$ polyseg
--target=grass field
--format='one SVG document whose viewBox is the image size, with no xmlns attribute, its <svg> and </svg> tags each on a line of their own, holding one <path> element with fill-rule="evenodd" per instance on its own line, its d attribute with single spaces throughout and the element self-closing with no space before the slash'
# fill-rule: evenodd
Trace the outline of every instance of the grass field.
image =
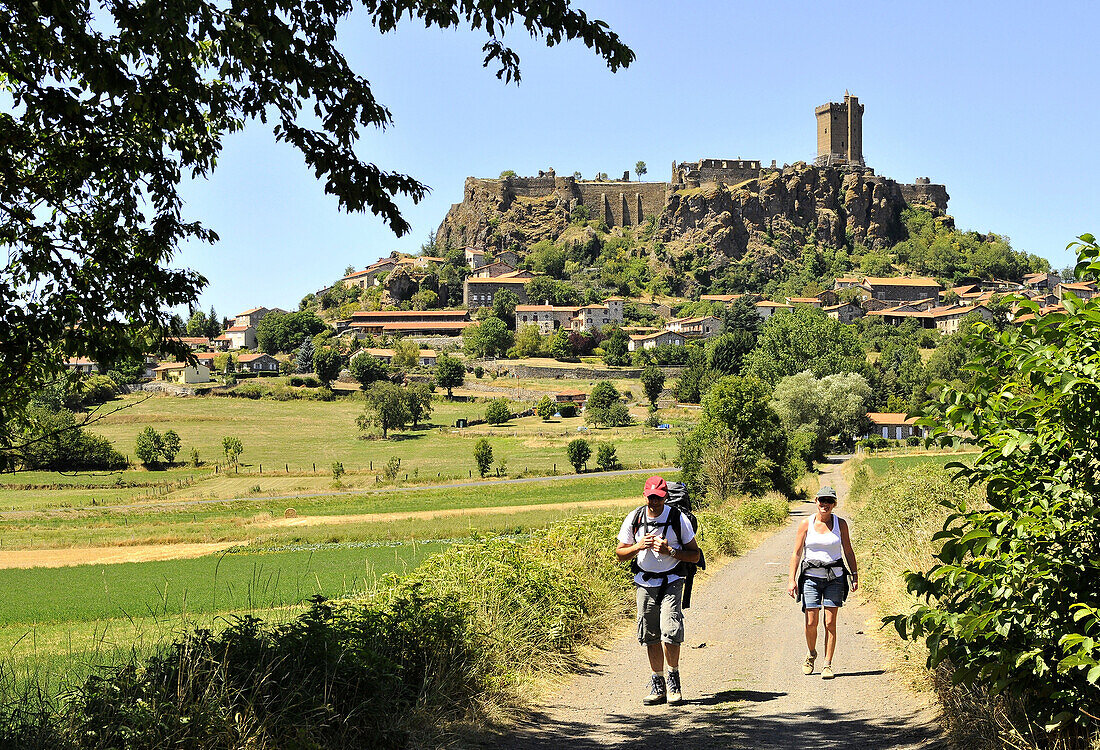
<svg viewBox="0 0 1100 750">
<path fill-rule="evenodd" d="M 955 462 L 970 463 L 977 455 L 976 451 L 963 453 L 954 452 L 950 453 L 918 453 L 868 457 L 861 464 L 878 477 L 894 470 L 898 470 L 920 465 L 933 465 L 941 468 L 948 463 Z"/>
<path fill-rule="evenodd" d="M 279 500 L 262 497 L 227 502 L 179 503 L 174 508 L 171 501 L 128 510 L 105 507 L 8 515 L 0 532 L 0 549 L 33 549 L 112 545 L 265 540 L 278 539 L 401 541 L 462 536 L 454 531 L 465 524 L 477 534 L 524 525 L 514 512 L 495 517 L 395 520 L 285 529 L 276 524 L 290 506 L 301 516 L 339 516 L 353 514 L 420 513 L 468 508 L 527 507 L 536 511 L 539 504 L 624 499 L 624 505 L 637 504 L 644 475 L 595 475 L 520 483 L 505 483 L 465 487 L 425 487 L 403 492 L 395 490 Z"/>
<path fill-rule="evenodd" d="M 419 564 L 424 558 L 444 548 L 444 543 L 434 543 L 363 547 L 347 546 L 261 553 L 241 553 L 205 556 L 197 559 L 0 571 L 0 587 L 6 592 L 0 604 L 0 625 L 70 622 L 135 617 L 159 617 L 197 613 L 267 609 L 300 603 L 317 594 L 331 598 L 369 590 L 380 575 L 392 572 L 400 573 Z"/>
</svg>

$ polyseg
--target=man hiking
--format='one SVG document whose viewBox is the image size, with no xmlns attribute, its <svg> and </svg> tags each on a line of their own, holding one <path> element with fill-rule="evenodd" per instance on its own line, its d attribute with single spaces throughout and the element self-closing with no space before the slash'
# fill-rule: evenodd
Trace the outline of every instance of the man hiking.
<svg viewBox="0 0 1100 750">
<path fill-rule="evenodd" d="M 685 514 L 666 503 L 669 487 L 661 476 L 653 476 L 646 481 L 643 492 L 646 504 L 626 517 L 620 530 L 616 554 L 621 561 L 631 560 L 637 594 L 638 628 L 638 641 L 646 647 L 652 673 L 650 693 L 642 700 L 647 706 L 668 702 L 674 706 L 682 701 L 679 669 L 680 646 L 684 639 L 684 625 L 681 605 L 686 564 L 699 562 L 701 554 L 691 524 Z M 667 686 L 664 671 L 665 661 L 668 667 Z"/>
</svg>

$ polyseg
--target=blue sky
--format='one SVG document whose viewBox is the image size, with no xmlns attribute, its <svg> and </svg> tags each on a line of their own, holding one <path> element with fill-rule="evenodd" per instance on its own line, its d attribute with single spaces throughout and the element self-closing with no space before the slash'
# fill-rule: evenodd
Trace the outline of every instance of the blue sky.
<svg viewBox="0 0 1100 750">
<path fill-rule="evenodd" d="M 385 169 L 407 172 L 433 188 L 420 205 L 403 204 L 413 232 L 399 239 L 374 215 L 343 215 L 291 148 L 277 143 L 259 122 L 229 139 L 212 179 L 184 185 L 188 213 L 220 233 L 219 244 L 182 247 L 175 262 L 202 272 L 210 282 L 200 302 L 225 316 L 258 305 L 296 309 L 301 297 L 336 280 L 348 264 L 360 268 L 395 250 L 415 252 L 461 195 L 466 176 L 494 177 L 507 168 L 526 175 L 554 166 L 559 174 L 620 174 L 641 159 L 649 166 L 648 180 L 668 180 L 671 161 L 740 157 L 787 163 L 814 158 L 814 107 L 852 92 L 864 105 L 864 155 L 877 173 L 907 182 L 920 175 L 946 185 L 958 228 L 1007 234 L 1016 249 L 1038 253 L 1060 268 L 1070 261 L 1065 245 L 1084 231 L 1100 234 L 1097 71 L 1090 32 L 1100 27 L 1100 7 L 1082 3 L 1042 4 L 1017 2 L 833 3 L 785 2 L 766 3 L 575 0 L 573 5 L 608 23 L 637 54 L 636 63 L 614 75 L 579 42 L 548 49 L 516 30 L 505 38 L 521 56 L 522 84 L 505 85 L 481 65 L 481 35 L 425 29 L 412 22 L 384 36 L 354 15 L 341 28 L 341 46 L 395 116 L 390 130 L 364 132 L 359 154 Z"/>
</svg>

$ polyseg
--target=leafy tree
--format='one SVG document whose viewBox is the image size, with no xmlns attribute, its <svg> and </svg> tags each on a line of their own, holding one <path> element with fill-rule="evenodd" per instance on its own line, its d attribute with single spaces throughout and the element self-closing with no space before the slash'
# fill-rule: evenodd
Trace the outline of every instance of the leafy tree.
<svg viewBox="0 0 1100 750">
<path fill-rule="evenodd" d="M 181 441 L 180 437 L 176 431 L 172 429 L 168 429 L 162 434 L 160 450 L 167 464 L 172 465 L 181 448 Z"/>
<path fill-rule="evenodd" d="M 59 471 L 112 470 L 125 468 L 127 461 L 111 444 L 107 439 L 84 431 L 83 425 L 70 410 L 54 406 L 32 405 L 28 411 L 26 423 L 19 437 L 21 448 L 18 452 L 6 455 L 0 454 L 0 461 L 7 459 L 6 471 L 14 469 Z"/>
<path fill-rule="evenodd" d="M 526 298 L 533 304 L 548 302 L 552 305 L 559 306 L 574 306 L 580 304 L 580 294 L 574 285 L 546 277 L 536 277 L 527 281 L 524 286 Z"/>
<path fill-rule="evenodd" d="M 544 421 L 548 421 L 556 412 L 556 404 L 548 395 L 544 395 L 539 401 L 536 406 L 536 414 Z"/>
<path fill-rule="evenodd" d="M 586 402 L 586 410 L 605 410 L 618 401 L 620 397 L 620 393 L 613 383 L 607 380 L 601 380 L 593 389 Z"/>
<path fill-rule="evenodd" d="M 185 346 L 166 340 L 172 308 L 193 304 L 206 281 L 198 273 L 169 267 L 177 246 L 184 241 L 216 241 L 217 234 L 181 213 L 180 180 L 211 174 L 226 135 L 255 120 L 272 121 L 275 138 L 292 145 L 344 210 L 375 212 L 400 236 L 409 230 L 396 199 L 421 200 L 428 188 L 409 176 L 384 170 L 356 152 L 364 126 L 388 127 L 391 111 L 377 100 L 367 79 L 352 69 L 338 44 L 337 27 L 354 7 L 347 4 L 310 5 L 291 0 L 239 10 L 206 0 L 158 7 L 155 13 L 136 12 L 129 5 L 107 5 L 94 12 L 65 4 L 46 6 L 25 2 L 5 5 L 3 88 L 16 106 L 6 108 L 0 168 L 4 209 L 0 221 L 8 255 L 0 301 L 0 427 L 6 447 L 14 422 L 40 384 L 63 372 L 65 357 L 86 356 L 102 363 L 160 348 L 182 358 Z M 484 3 L 372 0 L 365 5 L 368 21 L 384 34 L 413 19 L 430 27 L 485 30 L 484 63 L 499 65 L 498 76 L 507 82 L 519 80 L 519 57 L 502 41 L 507 30 L 521 28 L 552 46 L 566 40 L 580 39 L 614 70 L 632 63 L 634 55 L 607 26 L 560 0 L 534 6 Z"/>
<path fill-rule="evenodd" d="M 493 462 L 493 450 L 487 438 L 481 438 L 475 443 L 474 450 L 474 456 L 476 464 L 478 468 L 480 477 L 485 477 L 489 470 Z"/>
<path fill-rule="evenodd" d="M 637 177 L 640 178 L 647 174 L 647 164 L 643 161 L 636 162 L 634 170 Z"/>
<path fill-rule="evenodd" d="M 343 357 L 337 349 L 327 346 L 316 349 L 314 356 L 314 372 L 323 386 L 327 388 L 339 376 L 343 362 Z"/>
<path fill-rule="evenodd" d="M 612 327 L 609 335 L 602 344 L 604 355 L 603 359 L 605 364 L 609 366 L 623 366 L 629 363 L 630 360 L 628 350 L 628 338 L 625 332 L 618 326 Z"/>
<path fill-rule="evenodd" d="M 623 468 L 617 457 L 615 448 L 612 444 L 606 443 L 598 445 L 596 463 L 598 468 L 602 471 L 611 471 Z"/>
<path fill-rule="evenodd" d="M 239 438 L 232 436 L 225 436 L 222 442 L 224 454 L 228 463 L 235 466 L 238 462 L 240 456 L 244 449 L 243 445 Z"/>
<path fill-rule="evenodd" d="M 570 334 L 566 329 L 562 328 L 557 330 L 551 339 L 549 350 L 552 357 L 559 360 L 565 360 L 575 358 L 575 352 Z"/>
<path fill-rule="evenodd" d="M 529 247 L 526 259 L 528 266 L 537 273 L 542 274 L 554 279 L 561 279 L 564 273 L 567 256 L 564 250 L 547 240 L 543 240 Z"/>
<path fill-rule="evenodd" d="M 356 423 L 360 430 L 366 430 L 375 425 L 381 429 L 383 439 L 387 439 L 389 430 L 403 430 L 411 418 L 405 391 L 401 387 L 385 381 L 376 381 L 367 389 L 364 413 L 357 417 Z"/>
<path fill-rule="evenodd" d="M 1036 318 L 1000 333 L 982 322 L 965 338 L 972 355 L 973 382 L 948 388 L 920 422 L 946 443 L 963 434 L 982 451 L 973 464 L 950 464 L 972 486 L 984 488 L 986 504 L 973 506 L 957 495 L 945 498 L 953 511 L 934 539 L 940 546 L 931 569 L 907 573 L 908 589 L 924 601 L 911 613 L 889 617 L 903 637 L 927 643 L 930 665 L 951 664 L 955 681 L 986 686 L 994 694 L 1005 693 L 1030 714 L 1029 721 L 1059 731 L 1046 738 L 1052 746 L 1086 746 L 1100 715 L 1100 605 L 1096 596 L 1100 567 L 1095 545 L 1100 537 L 1100 480 L 1096 459 L 1100 449 L 1100 300 L 1065 301 L 1066 312 L 1038 316 L 1039 306 L 1029 300 L 1020 304 Z M 1090 234 L 1080 237 L 1078 274 L 1100 271 L 1100 248 Z"/>
<path fill-rule="evenodd" d="M 414 428 L 418 427 L 420 420 L 429 418 L 432 412 L 431 390 L 427 384 L 421 383 L 413 383 L 405 388 L 406 403 Z"/>
<path fill-rule="evenodd" d="M 518 295 L 513 291 L 509 289 L 502 289 L 494 295 L 492 307 L 492 316 L 499 319 L 507 324 L 510 322 L 509 328 L 514 328 L 515 316 L 516 307 L 519 301 Z"/>
<path fill-rule="evenodd" d="M 491 400 L 487 408 L 485 418 L 489 424 L 497 425 L 502 424 L 510 420 L 512 416 L 510 406 L 507 399 L 503 398 Z"/>
<path fill-rule="evenodd" d="M 783 473 L 783 462 L 787 454 L 787 441 L 778 417 L 769 405 L 770 391 L 766 384 L 752 377 L 726 376 L 714 382 L 702 400 L 702 418 L 696 427 L 679 441 L 679 462 L 686 483 L 697 491 L 702 489 L 702 468 L 709 451 L 723 443 L 735 443 L 733 453 L 744 463 L 736 469 L 743 478 L 742 485 L 750 491 L 761 492 L 773 488 L 788 490 Z"/>
<path fill-rule="evenodd" d="M 306 336 L 302 341 L 297 351 L 295 371 L 302 374 L 312 372 L 313 366 L 314 349 L 311 336 Z"/>
<path fill-rule="evenodd" d="M 135 454 L 145 467 L 153 466 L 159 462 L 163 446 L 162 437 L 155 428 L 148 426 L 141 431 L 137 436 L 135 444 Z"/>
<path fill-rule="evenodd" d="M 862 432 L 865 425 L 868 404 L 872 396 L 871 388 L 863 376 L 851 373 L 829 375 L 821 379 L 815 378 L 810 371 L 783 378 L 777 383 L 770 402 L 771 409 L 778 415 L 785 430 L 790 434 L 802 429 L 807 431 L 813 438 L 812 455 L 820 458 L 824 453 L 825 443 L 829 437 L 839 434 L 850 440 Z"/>
<path fill-rule="evenodd" d="M 492 357 L 504 355 L 512 345 L 514 338 L 504 321 L 496 317 L 488 317 L 480 323 L 476 323 L 463 330 L 464 350 L 473 357 Z"/>
<path fill-rule="evenodd" d="M 731 375 L 740 374 L 744 357 L 751 351 L 755 343 L 755 337 L 750 333 L 741 329 L 736 329 L 731 332 L 726 332 L 708 341 L 705 346 L 706 359 L 708 368 L 722 374 Z"/>
<path fill-rule="evenodd" d="M 804 307 L 788 313 L 774 315 L 766 321 L 755 347 L 746 359 L 746 372 L 771 384 L 788 375 L 793 375 L 808 369 L 819 378 L 830 374 L 846 372 L 862 373 L 866 371 L 866 354 L 862 344 L 852 328 L 829 318 L 818 308 Z"/>
<path fill-rule="evenodd" d="M 435 374 L 435 379 L 438 386 L 446 389 L 448 400 L 453 399 L 453 388 L 461 386 L 464 382 L 465 368 L 461 361 L 442 352 L 437 358 Z"/>
<path fill-rule="evenodd" d="M 515 177 L 517 173 L 513 170 L 504 170 L 499 174 L 499 179 L 505 179 L 509 177 Z"/>
<path fill-rule="evenodd" d="M 605 424 L 609 427 L 623 427 L 632 425 L 634 420 L 626 404 L 616 401 L 605 411 L 602 418 Z"/>
<path fill-rule="evenodd" d="M 269 313 L 262 318 L 257 326 L 256 335 L 258 348 L 265 353 L 272 354 L 291 351 L 305 336 L 314 336 L 329 329 L 325 323 L 313 313 L 308 311 L 288 313 L 275 312 Z"/>
<path fill-rule="evenodd" d="M 641 375 L 641 382 L 647 398 L 654 409 L 656 409 L 658 400 L 664 388 L 665 380 L 665 376 L 662 370 L 658 367 L 652 364 L 645 367 Z"/>
<path fill-rule="evenodd" d="M 543 347 L 543 339 L 539 329 L 538 325 L 528 324 L 524 325 L 520 325 L 516 333 L 515 340 L 514 349 L 518 357 L 535 357 L 542 353 Z"/>
<path fill-rule="evenodd" d="M 589 444 L 584 438 L 576 438 L 567 444 L 566 450 L 568 459 L 570 463 L 574 468 L 576 473 L 581 473 L 591 455 L 591 449 Z"/>
<path fill-rule="evenodd" d="M 191 337 L 206 337 L 209 323 L 205 313 L 200 310 L 195 310 L 191 315 L 187 323 L 187 335 Z"/>
<path fill-rule="evenodd" d="M 366 390 L 374 382 L 388 379 L 391 372 L 384 362 L 364 351 L 360 351 L 353 355 L 349 363 L 349 370 L 353 378 L 360 383 L 360 388 Z"/>
<path fill-rule="evenodd" d="M 410 339 L 399 339 L 392 344 L 394 355 L 391 363 L 394 368 L 403 369 L 410 369 L 416 367 L 419 363 L 420 347 L 416 342 Z"/>
<path fill-rule="evenodd" d="M 719 316 L 722 320 L 725 332 L 730 333 L 742 331 L 751 335 L 754 341 L 759 332 L 763 322 L 755 307 L 746 297 L 742 296 L 720 311 Z"/>
</svg>

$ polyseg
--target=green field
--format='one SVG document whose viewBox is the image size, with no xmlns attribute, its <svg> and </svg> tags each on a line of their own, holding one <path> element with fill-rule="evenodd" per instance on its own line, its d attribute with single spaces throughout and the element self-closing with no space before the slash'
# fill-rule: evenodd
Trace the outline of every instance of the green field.
<svg viewBox="0 0 1100 750">
<path fill-rule="evenodd" d="M 933 465 L 937 467 L 942 467 L 949 463 L 954 462 L 971 463 L 978 454 L 974 452 L 961 453 L 957 452 L 950 453 L 924 453 L 902 454 L 890 456 L 877 456 L 864 459 L 862 465 L 867 467 L 874 475 L 883 475 L 895 470 L 899 470 L 919 465 Z"/>
<path fill-rule="evenodd" d="M 306 498 L 272 499 L 260 496 L 230 502 L 166 503 L 125 510 L 106 507 L 18 514 L 5 519 L 0 534 L 0 549 L 66 548 L 91 546 L 264 540 L 281 539 L 397 541 L 460 536 L 454 530 L 466 524 L 476 533 L 487 533 L 496 528 L 514 528 L 514 512 L 496 518 L 483 516 L 429 520 L 384 520 L 282 528 L 277 522 L 291 506 L 301 516 L 339 516 L 358 514 L 413 513 L 469 508 L 532 507 L 548 503 L 569 503 L 623 499 L 624 507 L 638 502 L 644 475 L 590 475 L 519 483 L 507 483 L 462 487 L 419 487 L 406 491 L 386 490 L 369 494 L 359 493 Z"/>
<path fill-rule="evenodd" d="M 445 544 L 435 543 L 364 547 L 350 546 L 261 553 L 241 553 L 213 555 L 192 559 L 106 565 L 83 565 L 70 567 L 0 570 L 0 587 L 6 592 L 0 604 L 0 625 L 70 622 L 135 617 L 154 617 L 226 611 L 264 609 L 298 604 L 317 594 L 331 598 L 363 592 L 371 588 L 378 577 L 391 572 L 401 573 L 419 564 L 424 558 L 444 548 Z"/>
</svg>

